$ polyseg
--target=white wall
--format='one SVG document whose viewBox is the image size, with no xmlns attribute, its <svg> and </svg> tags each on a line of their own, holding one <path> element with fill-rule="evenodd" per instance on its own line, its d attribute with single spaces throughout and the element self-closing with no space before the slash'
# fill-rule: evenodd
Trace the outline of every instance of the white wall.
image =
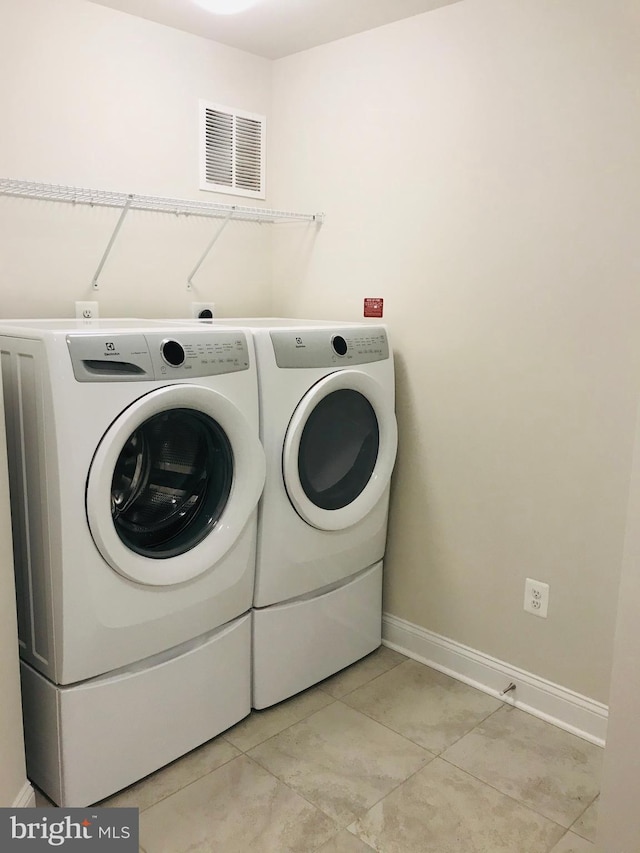
<svg viewBox="0 0 640 853">
<path fill-rule="evenodd" d="M 275 204 L 324 208 L 328 219 L 317 236 L 277 231 L 273 279 L 281 309 L 294 316 L 361 318 L 363 296 L 382 296 L 397 358 L 400 449 L 395 475 L 386 570 L 385 608 L 395 615 L 598 700 L 607 700 L 639 369 L 640 292 L 637 285 L 638 198 L 638 5 L 630 0 L 469 0 L 275 62 L 270 162 Z M 524 580 L 528 576 L 550 583 L 551 599 L 547 621 L 522 612 Z"/>
<path fill-rule="evenodd" d="M 235 197 L 198 191 L 198 98 L 266 115 L 270 112 L 271 62 L 82 0 L 0 0 L 0 109 L 4 129 L 0 143 L 0 176 L 125 192 L 246 204 Z M 193 293 L 186 292 L 186 280 L 221 221 L 131 211 L 101 276 L 97 295 L 90 285 L 120 212 L 0 197 L 0 317 L 73 316 L 75 300 L 99 299 L 102 316 L 189 316 L 190 301 L 214 301 L 221 316 L 270 312 L 269 226 L 232 222 L 195 278 Z"/>
</svg>

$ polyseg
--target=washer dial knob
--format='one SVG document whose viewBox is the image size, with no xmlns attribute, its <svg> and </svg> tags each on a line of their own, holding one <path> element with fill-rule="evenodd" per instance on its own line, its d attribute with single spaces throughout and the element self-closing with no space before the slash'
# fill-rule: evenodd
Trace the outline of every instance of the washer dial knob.
<svg viewBox="0 0 640 853">
<path fill-rule="evenodd" d="M 332 346 L 337 355 L 342 356 L 346 355 L 348 348 L 346 340 L 340 335 L 334 335 L 331 341 Z"/>
<path fill-rule="evenodd" d="M 181 366 L 185 360 L 185 352 L 183 347 L 178 341 L 171 339 L 162 342 L 161 347 L 161 354 L 166 363 L 174 367 Z"/>
</svg>

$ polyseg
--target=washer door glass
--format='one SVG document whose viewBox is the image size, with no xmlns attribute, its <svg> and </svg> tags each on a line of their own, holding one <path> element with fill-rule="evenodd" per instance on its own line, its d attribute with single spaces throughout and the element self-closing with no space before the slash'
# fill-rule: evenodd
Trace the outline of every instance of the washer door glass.
<svg viewBox="0 0 640 853">
<path fill-rule="evenodd" d="M 208 534 L 221 516 L 229 497 L 233 475 L 233 455 L 229 439 L 219 424 L 208 416 L 190 409 L 175 409 L 153 415 L 131 433 L 116 462 L 111 487 L 111 512 L 115 528 L 122 542 L 134 552 L 151 558 L 170 558 L 190 550 Z"/>
<path fill-rule="evenodd" d="M 353 502 L 364 489 L 372 476 L 377 460 L 379 445 L 379 430 L 377 417 L 371 404 L 361 393 L 352 389 L 340 389 L 329 394 L 320 401 L 310 414 L 302 431 L 298 456 L 298 471 L 303 490 L 312 503 L 325 510 L 338 510 Z"/>
<path fill-rule="evenodd" d="M 387 389 L 365 372 L 348 369 L 329 374 L 312 386 L 298 404 L 289 423 L 284 442 L 282 460 L 283 478 L 288 497 L 298 514 L 310 525 L 322 530 L 338 530 L 345 529 L 361 521 L 386 495 L 397 452 L 397 427 L 395 418 L 393 389 Z"/>
<path fill-rule="evenodd" d="M 179 383 L 154 390 L 135 400 L 114 420 L 104 434 L 94 454 L 87 481 L 86 496 L 87 519 L 95 545 L 110 567 L 133 582 L 154 586 L 165 586 L 189 581 L 214 569 L 235 545 L 250 521 L 255 524 L 257 505 L 264 484 L 265 459 L 258 435 L 257 411 L 239 409 L 231 399 L 213 389 Z"/>
</svg>

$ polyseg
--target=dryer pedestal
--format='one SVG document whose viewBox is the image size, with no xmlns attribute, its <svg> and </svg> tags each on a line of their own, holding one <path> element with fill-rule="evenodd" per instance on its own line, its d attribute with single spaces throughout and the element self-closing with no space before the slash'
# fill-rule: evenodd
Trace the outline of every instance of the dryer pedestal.
<svg viewBox="0 0 640 853">
<path fill-rule="evenodd" d="M 26 663 L 21 663 L 28 777 L 59 806 L 83 807 L 102 800 L 188 752 L 236 723 L 250 712 L 250 668 L 251 616 L 247 614 L 212 633 L 128 668 L 68 687 L 56 686 Z"/>
<path fill-rule="evenodd" d="M 326 678 L 375 650 L 381 643 L 382 599 L 382 560 L 341 585 L 323 593 L 268 607 L 253 610 L 253 707 L 259 709 L 268 707 L 289 697 Z"/>
</svg>

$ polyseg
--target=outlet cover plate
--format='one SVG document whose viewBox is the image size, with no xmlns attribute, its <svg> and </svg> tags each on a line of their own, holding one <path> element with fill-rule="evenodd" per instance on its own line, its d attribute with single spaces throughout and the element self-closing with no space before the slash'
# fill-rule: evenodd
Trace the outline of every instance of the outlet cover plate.
<svg viewBox="0 0 640 853">
<path fill-rule="evenodd" d="M 76 301 L 75 306 L 76 318 L 78 319 L 91 320 L 99 318 L 99 309 L 97 301 Z"/>
<path fill-rule="evenodd" d="M 547 618 L 549 599 L 549 585 L 545 583 L 527 577 L 525 583 L 524 608 L 525 611 L 542 618 Z"/>
</svg>

